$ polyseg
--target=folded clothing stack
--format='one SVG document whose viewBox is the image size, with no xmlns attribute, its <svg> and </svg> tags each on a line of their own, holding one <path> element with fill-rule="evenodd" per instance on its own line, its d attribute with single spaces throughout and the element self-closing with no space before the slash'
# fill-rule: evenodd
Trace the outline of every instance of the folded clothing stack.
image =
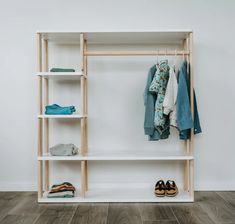
<svg viewBox="0 0 235 224">
<path fill-rule="evenodd" d="M 54 156 L 72 156 L 77 154 L 78 152 L 78 147 L 77 147 L 73 144 L 58 144 L 54 146 L 49 149 L 50 150 L 50 154 Z"/>
<path fill-rule="evenodd" d="M 50 191 L 47 196 L 49 198 L 69 198 L 74 197 L 75 191 L 76 190 L 74 186 L 70 183 L 69 182 L 65 182 L 60 184 L 54 185 L 53 185 Z"/>
<path fill-rule="evenodd" d="M 75 72 L 75 69 L 61 68 L 54 68 L 50 69 L 50 72 Z"/>
<path fill-rule="evenodd" d="M 53 104 L 51 105 L 47 105 L 45 108 L 45 114 L 57 115 L 61 114 L 65 115 L 69 115 L 73 114 L 76 110 L 75 106 L 69 106 L 61 107 L 61 106 L 57 104 Z"/>
</svg>

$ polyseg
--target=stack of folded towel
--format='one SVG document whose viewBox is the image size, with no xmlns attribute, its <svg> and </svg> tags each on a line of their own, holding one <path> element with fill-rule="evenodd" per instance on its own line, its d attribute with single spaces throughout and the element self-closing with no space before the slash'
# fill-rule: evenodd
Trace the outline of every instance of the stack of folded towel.
<svg viewBox="0 0 235 224">
<path fill-rule="evenodd" d="M 65 115 L 69 115 L 73 114 L 76 110 L 75 106 L 67 106 L 63 107 L 57 104 L 53 104 L 51 105 L 47 105 L 45 108 L 45 114 L 56 115 L 62 114 Z"/>
<path fill-rule="evenodd" d="M 60 68 L 53 68 L 49 70 L 51 71 L 49 72 L 75 72 L 75 70 L 74 69 Z"/>
<path fill-rule="evenodd" d="M 49 149 L 50 150 L 50 154 L 54 156 L 72 156 L 77 154 L 78 152 L 78 147 L 77 147 L 73 144 L 58 144 L 54 146 Z"/>
<path fill-rule="evenodd" d="M 65 182 L 60 184 L 54 185 L 53 185 L 47 196 L 49 198 L 69 198 L 74 197 L 75 191 L 76 190 L 74 186 L 70 183 L 69 182 Z"/>
</svg>

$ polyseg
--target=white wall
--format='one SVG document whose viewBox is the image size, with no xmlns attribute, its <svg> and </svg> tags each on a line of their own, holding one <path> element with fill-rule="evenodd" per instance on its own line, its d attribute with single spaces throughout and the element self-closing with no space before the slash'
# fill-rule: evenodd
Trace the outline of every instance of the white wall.
<svg viewBox="0 0 235 224">
<path fill-rule="evenodd" d="M 235 2 L 218 0 L 202 1 L 189 1 L 185 0 L 169 1 L 144 0 L 136 1 L 127 0 L 113 1 L 106 0 L 100 1 L 63 1 L 59 0 L 47 1 L 0 1 L 0 64 L 1 68 L 0 93 L 1 108 L 0 113 L 0 190 L 29 190 L 36 189 L 37 171 L 36 153 L 37 149 L 36 115 L 37 111 L 37 87 L 35 75 L 36 67 L 35 30 L 125 30 L 182 29 L 193 29 L 195 46 L 195 85 L 203 133 L 195 138 L 195 187 L 199 190 L 235 190 L 235 182 L 234 165 L 235 161 L 234 138 L 234 122 L 232 118 L 235 111 L 235 105 L 233 101 L 235 76 L 233 70 L 235 46 L 235 18 L 234 14 Z M 148 142 L 143 134 L 143 110 L 142 94 L 148 69 L 155 61 L 154 57 L 148 58 L 95 58 L 90 60 L 89 95 L 89 136 L 91 150 L 129 150 L 133 153 L 140 150 L 173 150 L 176 142 L 176 136 L 172 136 L 168 141 L 154 142 Z M 174 178 L 179 182 L 183 179 L 179 172 L 182 167 L 177 163 L 173 165 L 166 163 L 159 164 L 154 162 L 128 163 L 95 162 L 90 165 L 90 183 L 115 182 L 153 182 L 158 178 Z M 57 170 L 56 175 L 52 176 L 52 181 L 66 180 L 79 181 L 79 163 L 60 163 L 52 168 Z M 51 131 L 55 132 L 55 136 L 51 140 L 51 144 L 57 143 L 58 139 L 65 141 L 79 143 L 75 126 L 68 128 L 63 124 L 55 123 Z M 61 89 L 60 95 L 52 95 L 51 99 L 58 99 L 59 103 L 77 103 L 75 97 L 65 97 L 69 85 L 53 84 L 55 90 Z M 74 49 L 71 61 L 66 58 L 61 62 L 62 58 L 51 59 L 51 65 L 72 66 L 77 54 Z M 65 48 L 60 50 L 62 57 L 67 55 Z M 74 94 L 78 93 L 76 85 L 72 86 Z M 71 136 L 69 131 L 74 131 Z M 57 127 L 61 128 L 59 133 Z"/>
</svg>

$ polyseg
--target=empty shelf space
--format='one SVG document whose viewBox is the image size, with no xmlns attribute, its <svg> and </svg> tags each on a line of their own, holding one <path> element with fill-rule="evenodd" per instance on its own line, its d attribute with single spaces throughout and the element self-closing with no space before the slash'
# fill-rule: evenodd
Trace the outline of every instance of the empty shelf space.
<svg viewBox="0 0 235 224">
<path fill-rule="evenodd" d="M 127 155 L 122 155 L 124 156 L 118 155 L 108 155 L 106 156 L 87 156 L 86 155 L 85 160 L 92 160 L 109 161 L 154 161 L 159 160 L 157 161 L 163 160 L 161 161 L 178 160 L 176 161 L 185 160 L 192 160 L 193 158 L 193 156 L 179 156 L 175 155 L 171 156 L 170 155 L 166 156 L 160 156 L 162 155 L 156 156 L 158 155 L 153 156 L 145 155 L 145 156 Z"/>
<path fill-rule="evenodd" d="M 69 80 L 78 80 L 82 77 L 81 76 L 87 77 L 81 72 L 39 72 L 38 71 L 37 76 L 40 76 L 44 78 L 50 79 L 54 79 Z"/>
<path fill-rule="evenodd" d="M 80 119 L 88 116 L 86 115 L 73 114 L 71 115 L 48 115 L 42 114 L 44 115 L 38 115 L 38 118 L 52 118 L 56 119 L 63 118 L 64 120 L 64 118 L 68 119 L 66 118 L 71 119 L 73 118 Z"/>
<path fill-rule="evenodd" d="M 119 188 L 115 187 L 90 187 L 86 194 L 85 198 L 78 196 L 71 198 L 46 198 L 46 194 L 41 198 L 38 199 L 39 202 L 46 203 L 58 203 L 62 202 L 63 203 L 86 202 L 167 202 L 193 202 L 193 197 L 190 196 L 189 192 L 181 190 L 179 190 L 179 194 L 175 197 L 156 197 L 153 191 L 153 187 L 136 187 L 138 188 L 123 187 Z"/>
<path fill-rule="evenodd" d="M 192 160 L 194 156 L 188 155 L 185 153 L 166 152 L 150 151 L 146 150 L 143 152 L 128 152 L 124 151 L 116 152 L 100 152 L 99 154 L 99 150 L 95 150 L 98 152 L 94 153 L 90 152 L 86 155 L 87 160 L 97 160 L 106 161 L 104 160 L 111 161 L 109 160 L 118 161 L 118 160 L 122 161 L 124 160 L 129 161 L 133 160 L 134 161 L 145 161 L 150 160 L 148 161 L 161 160 Z"/>
<path fill-rule="evenodd" d="M 66 160 L 77 160 L 82 161 L 80 160 L 97 161 L 166 161 L 173 160 L 178 161 L 193 160 L 194 158 L 193 156 L 184 154 L 168 154 L 164 153 L 164 154 L 159 153 L 159 155 L 157 152 L 153 154 L 154 153 L 149 153 L 149 155 L 146 151 L 145 154 L 141 153 L 142 154 L 129 154 L 125 153 L 121 154 L 121 153 L 116 154 L 106 153 L 108 154 L 101 153 L 103 154 L 94 153 L 90 153 L 85 156 L 80 155 L 70 156 L 53 156 L 49 154 L 45 154 L 42 156 L 38 156 L 38 160 Z"/>
</svg>

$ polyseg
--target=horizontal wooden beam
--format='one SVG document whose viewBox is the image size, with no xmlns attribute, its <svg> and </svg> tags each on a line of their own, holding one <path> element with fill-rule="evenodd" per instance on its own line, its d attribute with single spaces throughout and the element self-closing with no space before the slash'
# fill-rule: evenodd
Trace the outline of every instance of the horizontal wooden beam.
<svg viewBox="0 0 235 224">
<path fill-rule="evenodd" d="M 156 55 L 163 56 L 169 56 L 188 55 L 191 53 L 188 51 L 170 51 L 163 50 L 159 51 L 88 51 L 84 52 L 85 56 L 134 56 L 149 55 L 149 56 L 153 55 L 158 56 Z"/>
</svg>

